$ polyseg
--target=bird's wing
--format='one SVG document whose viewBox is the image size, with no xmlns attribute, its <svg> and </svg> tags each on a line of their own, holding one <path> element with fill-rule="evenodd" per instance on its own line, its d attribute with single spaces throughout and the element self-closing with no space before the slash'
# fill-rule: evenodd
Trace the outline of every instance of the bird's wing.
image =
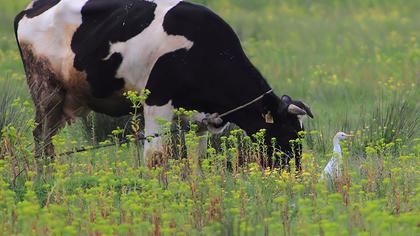
<svg viewBox="0 0 420 236">
<path fill-rule="evenodd" d="M 331 175 L 332 175 L 337 166 L 336 160 L 335 158 L 331 158 L 330 160 L 324 169 L 324 173 Z"/>
</svg>

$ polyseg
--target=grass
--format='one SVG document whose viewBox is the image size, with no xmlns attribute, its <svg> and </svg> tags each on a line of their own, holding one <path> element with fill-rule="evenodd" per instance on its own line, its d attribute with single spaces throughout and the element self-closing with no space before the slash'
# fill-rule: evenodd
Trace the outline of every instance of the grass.
<svg viewBox="0 0 420 236">
<path fill-rule="evenodd" d="M 239 35 L 248 55 L 265 76 L 278 94 L 288 94 L 309 104 L 316 117 L 305 121 L 307 132 L 304 140 L 303 173 L 299 176 L 279 171 L 263 170 L 257 163 L 260 148 L 236 130 L 219 137 L 212 137 L 206 158 L 199 159 L 194 152 L 189 152 L 186 159 L 170 158 L 175 151 L 169 148 L 165 156 L 166 168 L 149 169 L 142 161 L 142 146 L 135 142 L 69 156 L 58 156 L 53 163 L 34 161 L 32 147 L 33 108 L 27 88 L 12 29 L 13 16 L 28 2 L 21 0 L 3 0 L 0 12 L 0 123 L 2 130 L 0 146 L 0 227 L 2 234 L 35 235 L 157 235 L 419 235 L 420 231 L 419 159 L 420 149 L 419 125 L 420 31 L 420 4 L 416 1 L 382 1 L 376 0 L 336 1 L 212 0 L 202 1 L 226 19 Z M 88 122 L 80 121 L 62 130 L 53 140 L 59 153 L 81 146 L 88 146 L 109 137 L 107 142 L 119 139 L 120 132 L 111 130 L 125 127 L 127 118 L 117 121 L 93 114 Z M 339 130 L 354 133 L 355 137 L 344 144 L 343 176 L 328 184 L 319 180 L 320 173 L 331 155 L 332 137 Z M 191 151 L 197 146 L 198 138 L 192 132 L 186 134 L 185 146 Z M 239 155 L 248 161 L 242 166 L 236 165 Z M 38 173 L 38 165 L 45 165 L 44 173 Z"/>
</svg>

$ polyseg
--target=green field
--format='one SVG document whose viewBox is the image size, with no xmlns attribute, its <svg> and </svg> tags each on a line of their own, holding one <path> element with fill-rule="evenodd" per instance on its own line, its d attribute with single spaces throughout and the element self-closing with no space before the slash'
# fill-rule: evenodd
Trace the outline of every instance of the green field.
<svg viewBox="0 0 420 236">
<path fill-rule="evenodd" d="M 304 140 L 303 173 L 299 175 L 273 170 L 263 170 L 254 160 L 260 148 L 236 131 L 212 138 L 207 157 L 199 160 L 194 152 L 188 152 L 188 158 L 180 160 L 168 157 L 166 166 L 152 169 L 142 164 L 142 146 L 132 143 L 68 156 L 60 154 L 51 164 L 34 160 L 32 134 L 34 112 L 13 31 L 13 17 L 28 4 L 27 0 L 0 0 L 0 180 L 0 235 L 420 235 L 420 137 L 419 133 L 420 111 L 420 10 L 420 1 L 392 0 L 357 0 L 351 1 L 329 0 L 312 1 L 300 0 L 207 0 L 200 1 L 223 17 L 237 32 L 249 57 L 270 83 L 278 95 L 286 94 L 309 103 L 316 118 L 304 121 L 307 131 Z M 104 143 L 116 141 L 127 118 L 116 120 L 94 114 L 87 119 L 66 127 L 53 139 L 58 153 L 92 145 L 107 138 Z M 319 179 L 321 172 L 332 154 L 332 138 L 338 130 L 355 134 L 354 138 L 343 144 L 344 150 L 343 175 L 330 183 Z M 185 144 L 190 151 L 197 145 L 198 139 L 193 132 L 187 132 Z M 250 162 L 242 166 L 235 165 L 238 156 L 246 148 Z"/>
</svg>

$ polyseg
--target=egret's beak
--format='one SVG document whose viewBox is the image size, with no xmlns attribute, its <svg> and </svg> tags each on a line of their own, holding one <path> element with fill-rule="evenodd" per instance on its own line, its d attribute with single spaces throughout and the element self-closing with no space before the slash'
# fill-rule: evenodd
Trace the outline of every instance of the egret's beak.
<svg viewBox="0 0 420 236">
<path fill-rule="evenodd" d="M 346 134 L 346 137 L 354 137 L 354 135 L 348 134 Z"/>
</svg>

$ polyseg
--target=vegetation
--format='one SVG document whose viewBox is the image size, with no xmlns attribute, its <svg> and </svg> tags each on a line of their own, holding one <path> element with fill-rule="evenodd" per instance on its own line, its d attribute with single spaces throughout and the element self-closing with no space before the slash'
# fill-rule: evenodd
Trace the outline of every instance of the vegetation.
<svg viewBox="0 0 420 236">
<path fill-rule="evenodd" d="M 298 175 L 277 170 L 262 169 L 257 163 L 261 155 L 258 142 L 253 143 L 238 130 L 231 131 L 223 137 L 211 137 L 219 142 L 217 146 L 209 145 L 207 157 L 199 159 L 196 153 L 190 151 L 185 159 L 172 158 L 173 150 L 167 149 L 164 167 L 148 168 L 142 158 L 141 145 L 130 136 L 132 142 L 68 156 L 59 154 L 53 162 L 34 161 L 32 134 L 34 108 L 30 99 L 13 32 L 13 16 L 27 4 L 28 0 L 2 0 L 0 13 L 0 158 L 0 234 L 35 235 L 238 235 L 420 235 L 420 229 L 420 171 L 419 102 L 420 54 L 420 3 L 416 1 L 391 0 L 347 1 L 205 0 L 200 1 L 217 12 L 228 21 L 239 35 L 250 58 L 267 78 L 279 95 L 285 93 L 308 102 L 315 114 L 315 119 L 304 121 L 307 128 L 305 139 L 296 140 L 304 144 L 303 173 Z M 86 122 L 80 121 L 64 129 L 53 139 L 59 153 L 83 146 L 88 146 L 107 137 L 102 128 L 110 118 L 94 115 Z M 356 137 L 344 144 L 343 176 L 330 182 L 319 181 L 320 173 L 331 155 L 332 137 L 339 130 L 353 133 Z M 185 134 L 185 146 L 193 151 L 200 139 L 192 131 Z M 103 143 L 118 142 L 123 130 L 107 126 L 112 131 Z M 112 122 L 123 129 L 130 118 Z M 245 165 L 237 165 L 239 156 L 246 159 Z M 142 100 L 134 94 L 129 94 L 134 101 Z M 255 137 L 262 138 L 263 131 Z"/>
</svg>

